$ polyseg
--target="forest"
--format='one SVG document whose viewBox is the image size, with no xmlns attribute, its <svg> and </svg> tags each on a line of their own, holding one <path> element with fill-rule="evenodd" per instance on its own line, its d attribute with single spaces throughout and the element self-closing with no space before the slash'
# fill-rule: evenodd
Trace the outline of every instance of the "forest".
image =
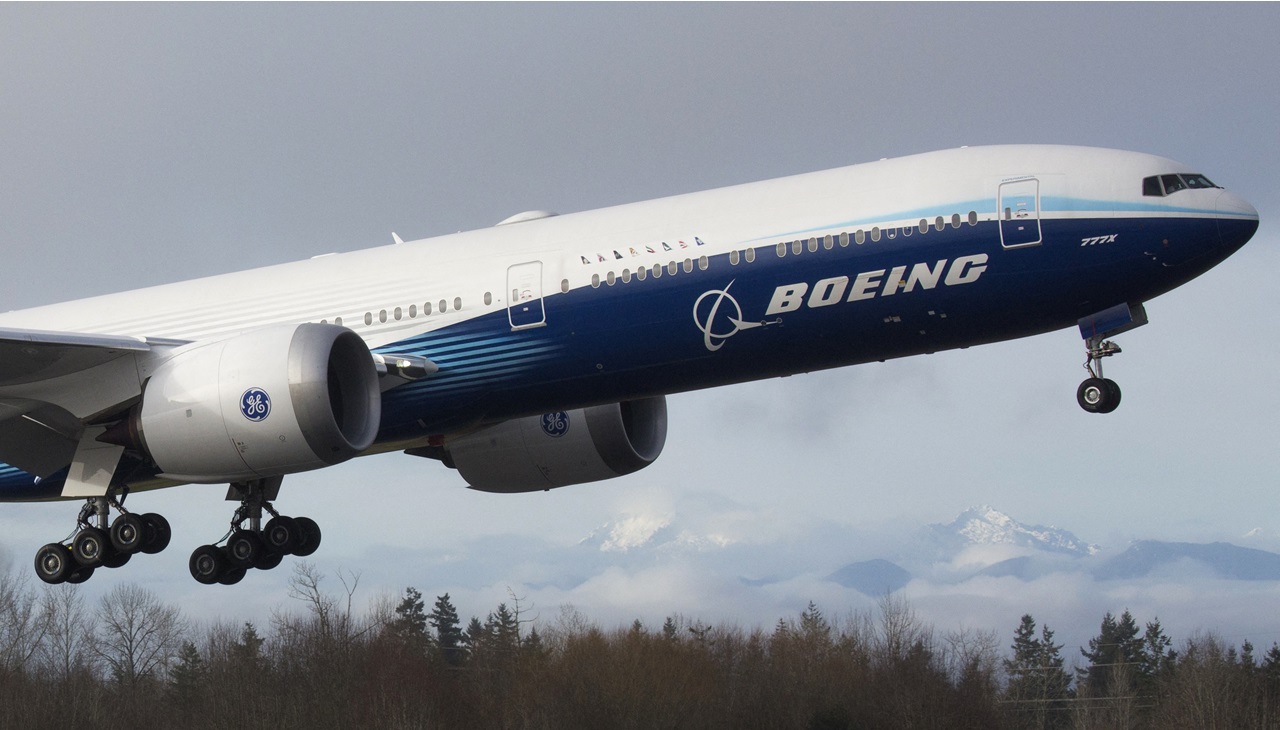
<svg viewBox="0 0 1280 730">
<path fill-rule="evenodd" d="M 1005 639 L 985 631 L 940 631 L 918 619 L 907 600 L 886 595 L 874 613 L 829 616 L 816 604 L 769 627 L 742 628 L 671 615 L 659 626 L 601 627 L 569 606 L 535 618 L 515 593 L 484 616 L 463 621 L 447 593 L 429 602 L 414 587 L 361 611 L 354 608 L 360 579 L 354 575 L 323 576 L 312 564 L 298 563 L 289 585 L 294 609 L 238 625 L 195 622 L 142 586 L 123 583 L 92 603 L 73 585 L 33 587 L 24 575 L 0 574 L 0 727 L 13 728 L 606 728 L 1272 728 L 1280 726 L 1280 646 L 1258 655 L 1249 641 L 1236 648 L 1205 632 L 1174 643 L 1154 617 L 1143 625 L 1127 611 L 1102 616 L 1097 635 L 1074 657 L 1055 641 L 1052 629 L 1027 614 Z"/>
</svg>

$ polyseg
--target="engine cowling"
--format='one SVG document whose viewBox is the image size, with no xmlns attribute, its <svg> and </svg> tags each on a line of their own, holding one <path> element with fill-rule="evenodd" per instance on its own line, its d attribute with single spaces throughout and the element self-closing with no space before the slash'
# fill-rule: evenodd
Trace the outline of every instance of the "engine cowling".
<svg viewBox="0 0 1280 730">
<path fill-rule="evenodd" d="M 156 368 L 147 382 L 133 423 L 142 446 L 168 478 L 201 483 L 230 482 L 305 471 L 343 462 L 371 445 L 379 427 L 381 402 L 374 362 L 364 341 L 350 329 L 328 324 L 304 324 L 267 327 L 208 344 L 198 344 L 178 352 Z"/>
<path fill-rule="evenodd" d="M 665 397 L 650 398 L 507 421 L 445 442 L 446 461 L 456 468 L 472 488 L 480 491 L 510 493 L 536 491 L 612 478 L 632 473 L 651 464 L 660 454 L 665 443 L 667 420 Z"/>
</svg>

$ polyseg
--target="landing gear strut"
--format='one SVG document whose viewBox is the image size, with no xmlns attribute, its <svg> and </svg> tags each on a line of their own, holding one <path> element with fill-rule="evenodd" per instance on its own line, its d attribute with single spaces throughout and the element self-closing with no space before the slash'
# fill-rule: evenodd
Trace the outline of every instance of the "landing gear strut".
<svg viewBox="0 0 1280 730">
<path fill-rule="evenodd" d="M 192 553 L 189 565 L 192 576 L 202 584 L 234 584 L 243 579 L 249 569 L 269 570 L 279 565 L 285 555 L 308 556 L 318 548 L 321 538 L 320 527 L 312 520 L 305 517 L 292 518 L 279 513 L 270 505 L 278 491 L 282 479 L 278 478 L 231 484 L 228 499 L 240 499 L 240 505 L 235 512 L 229 530 L 218 543 L 201 546 Z M 271 515 L 271 519 L 263 526 L 263 511 Z"/>
<path fill-rule="evenodd" d="M 87 580 L 98 567 L 113 568 L 124 566 L 135 553 L 157 554 L 168 546 L 171 535 L 169 523 L 161 515 L 153 513 L 138 515 L 128 512 L 122 505 L 128 490 L 121 492 L 118 499 L 114 489 L 104 496 L 88 498 L 77 519 L 77 526 L 69 536 L 62 541 L 47 544 L 38 550 L 35 559 L 35 570 L 40 579 L 53 585 L 64 582 L 75 584 Z M 121 514 L 114 520 L 109 520 L 112 507 Z"/>
<path fill-rule="evenodd" d="M 1081 408 L 1090 413 L 1110 413 L 1118 407 L 1121 399 L 1121 390 L 1115 382 L 1103 377 L 1101 359 L 1122 352 L 1121 347 L 1110 341 L 1097 342 L 1092 337 L 1088 342 L 1087 357 L 1084 366 L 1091 376 L 1081 383 L 1077 390 L 1077 401 Z"/>
</svg>

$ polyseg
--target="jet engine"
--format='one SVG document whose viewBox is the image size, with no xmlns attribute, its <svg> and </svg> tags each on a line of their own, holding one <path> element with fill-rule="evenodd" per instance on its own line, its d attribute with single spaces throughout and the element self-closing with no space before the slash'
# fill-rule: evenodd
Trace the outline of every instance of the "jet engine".
<svg viewBox="0 0 1280 730">
<path fill-rule="evenodd" d="M 456 468 L 472 488 L 480 491 L 510 493 L 536 491 L 606 479 L 633 473 L 651 464 L 661 453 L 667 433 L 667 417 L 665 397 L 649 398 L 511 420 L 447 441 L 444 446 L 446 463 Z"/>
<path fill-rule="evenodd" d="M 379 428 L 381 399 L 374 362 L 362 338 L 347 328 L 326 324 L 270 326 L 212 343 L 197 343 L 180 350 L 157 367 L 146 382 L 140 404 L 125 424 L 104 435 L 103 440 L 123 440 L 147 452 L 166 478 L 199 483 L 233 482 L 310 470 L 346 461 L 371 445 Z M 120 439 L 120 429 L 128 428 L 128 438 Z"/>
</svg>

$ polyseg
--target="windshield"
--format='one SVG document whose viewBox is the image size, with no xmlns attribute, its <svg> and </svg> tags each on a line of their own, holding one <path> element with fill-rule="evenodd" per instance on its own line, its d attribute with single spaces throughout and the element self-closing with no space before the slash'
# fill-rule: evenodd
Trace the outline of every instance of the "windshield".
<svg viewBox="0 0 1280 730">
<path fill-rule="evenodd" d="M 1148 177 L 1143 180 L 1143 196 L 1166 196 L 1185 189 L 1214 188 L 1218 187 L 1202 174 L 1195 173 L 1193 174 L 1168 174 Z"/>
</svg>

